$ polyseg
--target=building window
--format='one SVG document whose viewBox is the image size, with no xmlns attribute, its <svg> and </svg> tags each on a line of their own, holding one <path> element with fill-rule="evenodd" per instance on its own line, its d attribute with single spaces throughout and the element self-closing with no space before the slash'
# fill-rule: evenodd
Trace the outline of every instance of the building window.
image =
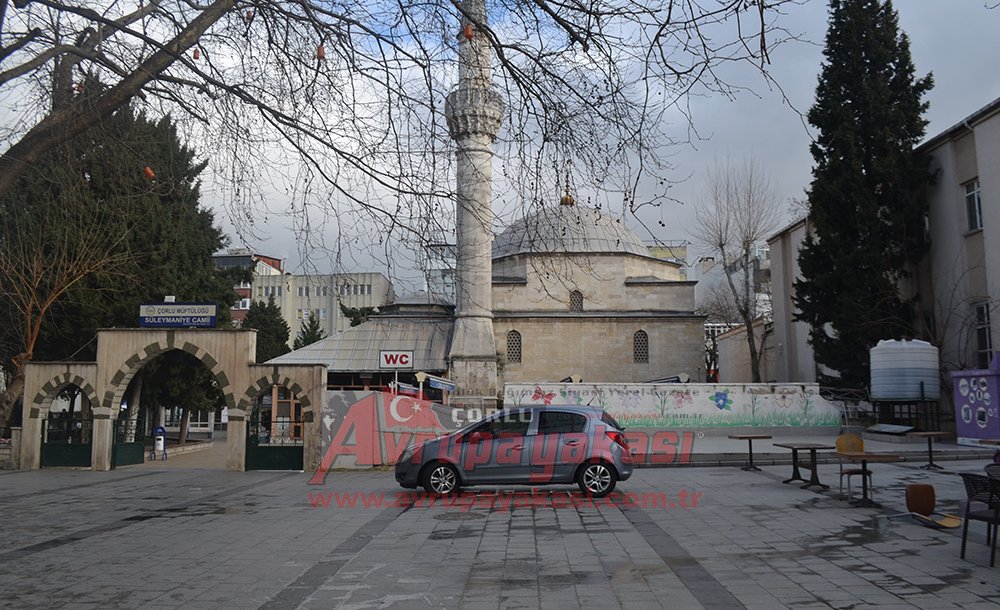
<svg viewBox="0 0 1000 610">
<path fill-rule="evenodd" d="M 975 312 L 975 323 L 976 357 L 977 367 L 981 369 L 986 369 L 989 365 L 989 361 L 992 354 L 991 324 L 990 319 L 990 307 L 988 302 L 982 302 L 974 304 Z"/>
<path fill-rule="evenodd" d="M 245 298 L 240 300 L 237 308 L 241 310 L 249 310 L 251 303 L 251 299 Z"/>
<path fill-rule="evenodd" d="M 647 333 L 642 330 L 634 332 L 633 340 L 634 362 L 637 363 L 649 363 L 649 342 Z"/>
<path fill-rule="evenodd" d="M 299 319 L 303 319 L 303 309 L 297 309 L 296 312 L 296 318 Z"/>
<path fill-rule="evenodd" d="M 277 286 L 276 289 L 277 296 L 281 296 L 282 294 L 282 288 L 281 286 Z"/>
<path fill-rule="evenodd" d="M 978 179 L 965 185 L 965 200 L 968 223 L 968 230 L 972 231 L 983 229 L 981 203 L 980 184 Z"/>
<path fill-rule="evenodd" d="M 260 297 L 266 295 L 266 292 L 264 288 L 258 287 L 257 292 L 258 297 Z"/>
<path fill-rule="evenodd" d="M 320 319 L 324 321 L 327 317 L 327 308 L 322 308 L 319 310 L 320 314 Z"/>
<path fill-rule="evenodd" d="M 583 311 L 583 296 L 581 292 L 577 290 L 573 290 L 570 294 L 570 310 L 578 312 Z"/>
<path fill-rule="evenodd" d="M 243 289 L 247 289 L 251 288 L 251 286 L 250 282 L 244 279 L 239 283 L 239 288 Z"/>
<path fill-rule="evenodd" d="M 304 296 L 304 290 L 302 286 L 298 286 L 297 289 L 297 293 L 298 297 L 300 297 Z"/>
<path fill-rule="evenodd" d="M 507 333 L 507 363 L 520 363 L 522 358 L 522 340 L 521 335 L 517 330 L 512 330 Z"/>
<path fill-rule="evenodd" d="M 366 285 L 366 293 L 367 295 L 371 295 L 372 293 L 372 285 Z"/>
</svg>

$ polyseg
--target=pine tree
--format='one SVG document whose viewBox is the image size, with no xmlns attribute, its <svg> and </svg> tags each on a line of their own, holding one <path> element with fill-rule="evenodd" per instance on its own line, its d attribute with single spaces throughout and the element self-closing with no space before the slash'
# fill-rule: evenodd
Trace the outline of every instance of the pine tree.
<svg viewBox="0 0 1000 610">
<path fill-rule="evenodd" d="M 299 349 L 308 345 L 316 342 L 326 337 L 326 334 L 322 327 L 318 318 L 311 311 L 307 319 L 302 322 L 300 329 L 293 343 L 293 349 Z"/>
<path fill-rule="evenodd" d="M 269 297 L 268 302 L 256 301 L 252 303 L 248 312 L 242 323 L 242 329 L 257 329 L 257 363 L 265 362 L 290 351 L 287 344 L 290 336 L 290 329 L 281 314 L 280 308 L 275 304 L 273 297 Z"/>
<path fill-rule="evenodd" d="M 921 99 L 932 86 L 931 75 L 916 79 L 907 36 L 899 30 L 897 14 L 889 0 L 833 0 L 816 100 L 807 117 L 818 133 L 811 150 L 815 163 L 809 195 L 809 218 L 815 232 L 806 239 L 798 256 L 802 278 L 795 282 L 795 303 L 800 313 L 796 317 L 811 324 L 810 339 L 818 363 L 835 372 L 819 374 L 820 383 L 858 388 L 869 385 L 869 349 L 880 340 L 913 336 L 913 298 L 902 297 L 901 284 L 928 248 L 924 235 L 926 201 L 921 190 L 928 180 L 927 161 L 912 152 L 924 134 L 926 102 Z"/>
</svg>

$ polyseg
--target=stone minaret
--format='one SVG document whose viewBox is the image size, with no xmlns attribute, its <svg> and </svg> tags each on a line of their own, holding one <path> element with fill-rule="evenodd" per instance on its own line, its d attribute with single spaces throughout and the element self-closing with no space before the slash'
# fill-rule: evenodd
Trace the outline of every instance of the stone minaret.
<svg viewBox="0 0 1000 610">
<path fill-rule="evenodd" d="M 450 377 L 458 385 L 457 396 L 495 397 L 497 393 L 497 359 L 492 322 L 491 282 L 492 274 L 492 171 L 493 145 L 501 123 L 504 108 L 501 96 L 491 86 L 490 51 L 486 33 L 475 23 L 485 26 L 487 22 L 485 0 L 465 0 L 461 5 L 467 17 L 463 16 L 459 33 L 459 85 L 446 97 L 445 114 L 450 134 L 457 144 L 456 227 L 457 252 L 456 275 L 456 309 L 450 356 Z"/>
</svg>

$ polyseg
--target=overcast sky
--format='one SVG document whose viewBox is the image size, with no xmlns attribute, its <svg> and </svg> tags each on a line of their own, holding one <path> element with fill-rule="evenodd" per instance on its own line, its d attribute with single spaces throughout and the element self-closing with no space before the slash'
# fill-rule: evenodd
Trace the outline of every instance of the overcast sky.
<svg viewBox="0 0 1000 610">
<path fill-rule="evenodd" d="M 675 151 L 674 162 L 678 167 L 675 179 L 691 176 L 674 189 L 674 196 L 683 202 L 642 217 L 657 232 L 652 236 L 637 223 L 633 227 L 642 239 L 679 240 L 690 239 L 690 218 L 704 180 L 703 170 L 720 158 L 742 159 L 752 154 L 771 175 L 778 195 L 785 203 L 802 197 L 809 183 L 812 161 L 808 148 L 810 134 L 800 115 L 812 105 L 819 72 L 828 14 L 827 1 L 808 0 L 802 5 L 789 7 L 783 24 L 794 34 L 801 34 L 803 40 L 776 49 L 771 56 L 770 72 L 781 87 L 790 104 L 747 65 L 726 77 L 753 90 L 732 100 L 721 97 L 695 99 L 691 105 L 696 128 L 707 141 Z M 1000 9 L 988 9 L 986 4 L 996 4 L 995 0 L 896 0 L 901 26 L 910 38 L 911 50 L 918 75 L 933 73 L 935 85 L 927 97 L 929 103 L 927 137 L 933 136 L 953 125 L 1000 96 Z M 289 271 L 303 268 L 293 237 L 280 218 L 272 218 L 265 229 L 270 238 L 262 243 L 249 245 L 263 253 L 284 258 Z M 354 263 L 357 268 L 336 270 L 387 272 L 383 264 L 359 254 Z M 311 266 L 323 272 L 335 271 L 333 261 L 311 260 Z M 220 211 L 218 217 L 228 235 L 234 234 Z M 396 261 L 395 273 L 405 274 L 405 261 Z M 335 240 L 333 233 L 325 239 Z"/>
</svg>

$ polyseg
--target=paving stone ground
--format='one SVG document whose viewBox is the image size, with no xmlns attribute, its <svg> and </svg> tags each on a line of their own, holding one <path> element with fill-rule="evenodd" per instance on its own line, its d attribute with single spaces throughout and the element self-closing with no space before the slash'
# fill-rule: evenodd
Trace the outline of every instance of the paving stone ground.
<svg viewBox="0 0 1000 610">
<path fill-rule="evenodd" d="M 819 493 L 780 483 L 790 474 L 790 465 L 765 466 L 760 473 L 730 467 L 640 469 L 620 489 L 636 494 L 637 506 L 573 506 L 581 499 L 573 488 L 553 487 L 530 499 L 484 488 L 453 506 L 404 503 L 389 471 L 332 472 L 322 486 L 308 486 L 308 473 L 238 472 L 148 464 L 105 472 L 54 469 L 0 473 L 0 606 L 16 608 L 512 608 L 702 608 L 795 609 L 996 608 L 1000 603 L 1000 567 L 990 568 L 984 523 L 973 524 L 966 561 L 958 558 L 961 530 L 935 530 L 886 515 L 903 511 L 903 489 L 910 482 L 931 482 L 937 490 L 939 511 L 960 513 L 964 491 L 958 472 L 982 469 L 984 459 L 944 462 L 945 471 L 926 472 L 915 463 L 872 463 L 881 509 L 855 508 L 837 496 L 837 465 L 820 465 L 820 474 L 833 491 Z"/>
</svg>

